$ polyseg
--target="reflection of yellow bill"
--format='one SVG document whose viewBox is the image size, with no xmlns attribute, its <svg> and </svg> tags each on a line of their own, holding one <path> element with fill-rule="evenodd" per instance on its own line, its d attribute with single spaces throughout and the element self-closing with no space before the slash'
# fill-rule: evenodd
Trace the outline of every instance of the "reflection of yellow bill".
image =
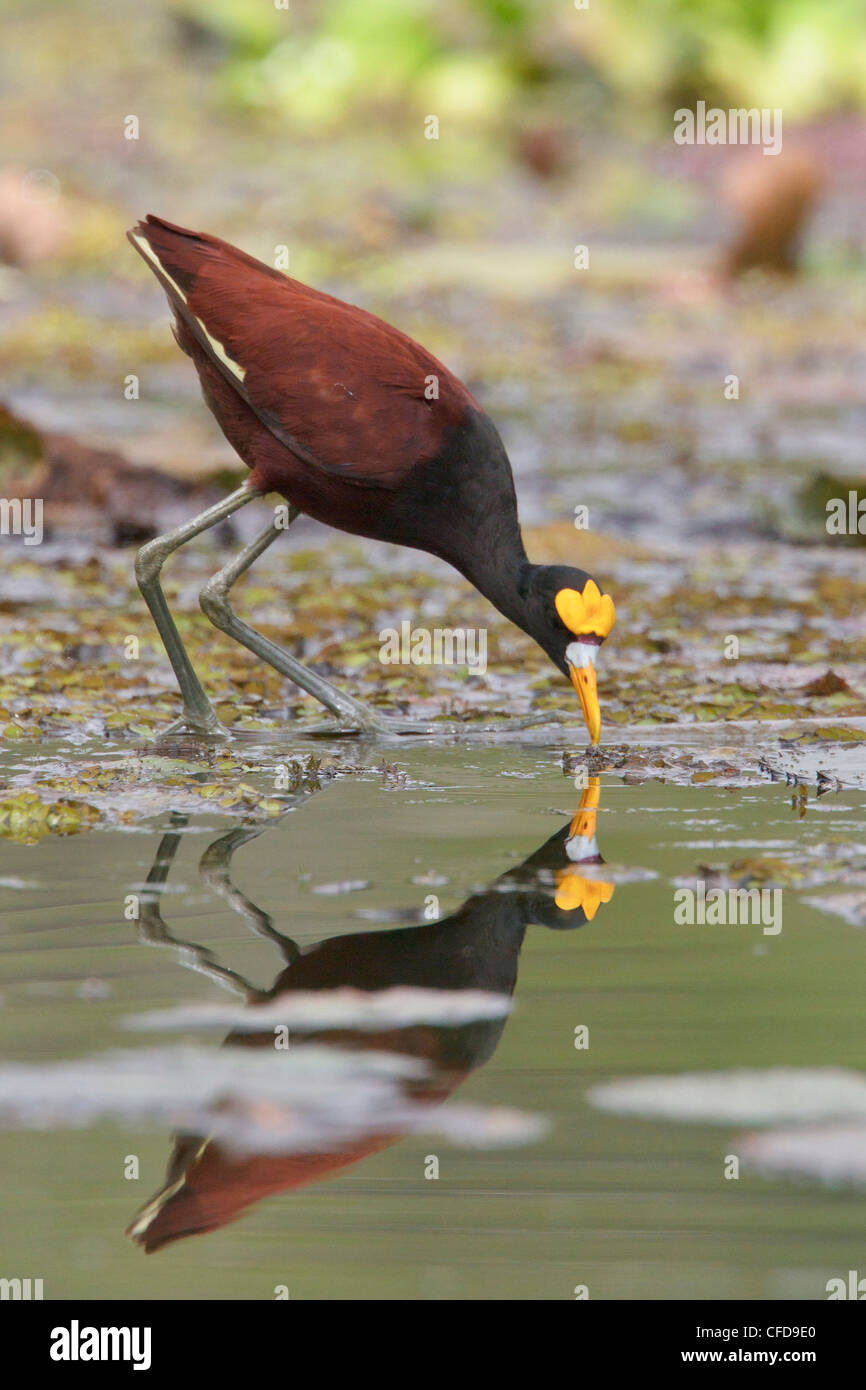
<svg viewBox="0 0 866 1390">
<path fill-rule="evenodd" d="M 594 842 L 596 831 L 596 820 L 601 794 L 601 779 L 597 776 L 590 776 L 582 792 L 578 810 L 571 823 L 568 836 L 568 854 L 577 862 L 557 872 L 555 902 L 558 909 L 569 912 L 582 907 L 586 920 L 592 921 L 600 905 L 610 901 L 614 892 L 614 883 L 584 876 L 580 871 L 580 862 L 597 861 L 598 857 Z M 585 841 L 585 845 L 573 845 L 575 839 Z"/>
<path fill-rule="evenodd" d="M 610 901 L 615 891 L 615 884 L 608 882 L 587 878 L 574 869 L 566 869 L 557 874 L 557 891 L 555 897 L 555 904 L 559 909 L 569 912 L 581 907 L 587 920 L 592 921 L 600 905 Z"/>
<path fill-rule="evenodd" d="M 601 786 L 599 777 L 593 776 L 588 779 L 587 785 L 582 792 L 578 811 L 571 823 L 569 831 L 569 839 L 577 836 L 591 840 L 596 834 L 596 812 L 600 802 Z"/>
</svg>

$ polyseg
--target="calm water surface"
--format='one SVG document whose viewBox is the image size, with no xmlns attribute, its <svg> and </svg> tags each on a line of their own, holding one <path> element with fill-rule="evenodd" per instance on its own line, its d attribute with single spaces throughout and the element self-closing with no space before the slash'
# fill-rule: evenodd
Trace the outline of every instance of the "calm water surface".
<svg viewBox="0 0 866 1390">
<path fill-rule="evenodd" d="M 141 825 L 2 849 L 0 1142 L 3 1275 L 42 1277 L 47 1298 L 273 1298 L 281 1285 L 295 1298 L 568 1299 L 584 1284 L 592 1298 L 823 1298 L 826 1281 L 862 1264 L 862 1198 L 856 1186 L 765 1175 L 744 1159 L 737 1181 L 725 1177 L 727 1156 L 743 1153 L 759 1126 L 723 1111 L 716 1121 L 621 1113 L 594 1104 L 591 1089 L 619 1078 L 747 1069 L 863 1067 L 863 932 L 803 901 L 830 856 L 862 838 L 864 792 L 811 793 L 804 816 L 784 783 L 744 789 L 624 783 L 609 773 L 582 795 L 561 772 L 555 747 L 399 747 L 400 777 L 375 771 L 335 780 L 259 833 L 220 817 L 161 815 Z M 770 857 L 807 876 L 783 891 L 783 930 L 769 935 L 760 925 L 688 926 L 674 922 L 674 886 L 698 877 L 699 866 Z M 272 997 L 290 1000 L 288 1051 L 276 1049 Z M 124 917 L 127 894 L 140 894 L 140 920 Z M 765 1122 L 776 1123 L 770 1087 Z"/>
</svg>

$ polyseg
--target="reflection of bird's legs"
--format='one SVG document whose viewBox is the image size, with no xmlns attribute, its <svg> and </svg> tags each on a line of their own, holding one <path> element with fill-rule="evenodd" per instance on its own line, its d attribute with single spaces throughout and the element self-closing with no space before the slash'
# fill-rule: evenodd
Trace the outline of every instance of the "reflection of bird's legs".
<svg viewBox="0 0 866 1390">
<path fill-rule="evenodd" d="M 273 943 L 278 949 L 285 964 L 292 965 L 302 953 L 296 943 L 276 929 L 269 914 L 263 911 L 232 883 L 230 875 L 231 860 L 235 850 L 261 834 L 268 826 L 251 828 L 238 828 L 219 838 L 206 849 L 200 859 L 199 872 L 203 883 L 240 915 L 255 934 Z"/>
<path fill-rule="evenodd" d="M 175 947 L 182 966 L 202 974 L 248 1001 L 260 997 L 260 992 L 238 973 L 218 964 L 212 951 L 195 943 L 177 938 L 168 930 L 161 913 L 161 889 L 166 881 L 182 837 L 176 830 L 163 835 L 140 897 L 139 939 L 143 944 Z M 180 828 L 187 824 L 187 817 L 172 813 L 172 824 Z"/>
</svg>

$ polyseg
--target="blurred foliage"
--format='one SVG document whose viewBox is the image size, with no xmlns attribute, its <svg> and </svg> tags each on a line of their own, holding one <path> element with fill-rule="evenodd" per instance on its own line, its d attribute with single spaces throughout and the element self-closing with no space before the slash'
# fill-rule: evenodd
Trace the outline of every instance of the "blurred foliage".
<svg viewBox="0 0 866 1390">
<path fill-rule="evenodd" d="M 183 36 L 194 49 L 220 62 L 225 95 L 241 107 L 259 108 L 302 119 L 310 129 L 327 128 L 361 107 L 385 113 L 409 99 L 429 105 L 438 113 L 478 117 L 498 114 L 515 88 L 518 74 L 506 51 L 492 54 L 485 47 L 496 31 L 530 32 L 531 26 L 523 6 L 498 0 L 460 12 L 459 7 L 437 5 L 431 0 L 373 0 L 360 6 L 356 0 L 334 0 L 323 6 L 295 2 L 290 10 L 250 6 L 246 0 L 179 0 L 173 8 Z"/>
<path fill-rule="evenodd" d="M 810 0 L 648 0 L 611 0 L 596 9 L 587 28 L 589 53 L 615 88 L 626 97 L 688 105 L 700 98 L 725 104 L 782 107 L 788 119 L 806 119 L 839 107 L 862 106 L 866 100 L 866 30 L 862 0 L 824 0 L 817 6 Z"/>
<path fill-rule="evenodd" d="M 862 0 L 676 0 L 608 0 L 583 11 L 558 0 L 348 0 L 291 0 L 290 10 L 238 0 L 173 0 L 172 11 L 180 34 L 193 55 L 216 64 L 225 98 L 238 106 L 302 119 L 309 130 L 326 130 L 353 115 L 387 115 L 402 106 L 467 123 L 490 123 L 507 115 L 515 95 L 533 95 L 540 106 L 578 105 L 589 96 L 601 120 L 619 108 L 661 111 L 702 98 L 714 103 L 782 106 L 788 119 L 807 119 L 830 109 L 866 105 L 866 28 Z"/>
</svg>

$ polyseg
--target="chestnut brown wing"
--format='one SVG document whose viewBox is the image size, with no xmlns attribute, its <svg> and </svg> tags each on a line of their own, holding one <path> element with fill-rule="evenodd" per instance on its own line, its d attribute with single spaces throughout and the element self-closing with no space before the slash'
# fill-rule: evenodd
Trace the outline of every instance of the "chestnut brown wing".
<svg viewBox="0 0 866 1390">
<path fill-rule="evenodd" d="M 130 232 L 130 239 L 159 278 L 176 313 L 211 362 L 276 439 L 306 464 L 355 483 L 398 488 L 415 463 L 436 457 L 449 433 L 477 403 L 459 380 L 419 344 L 370 313 L 292 280 L 217 238 L 187 231 L 151 217 Z"/>
</svg>

